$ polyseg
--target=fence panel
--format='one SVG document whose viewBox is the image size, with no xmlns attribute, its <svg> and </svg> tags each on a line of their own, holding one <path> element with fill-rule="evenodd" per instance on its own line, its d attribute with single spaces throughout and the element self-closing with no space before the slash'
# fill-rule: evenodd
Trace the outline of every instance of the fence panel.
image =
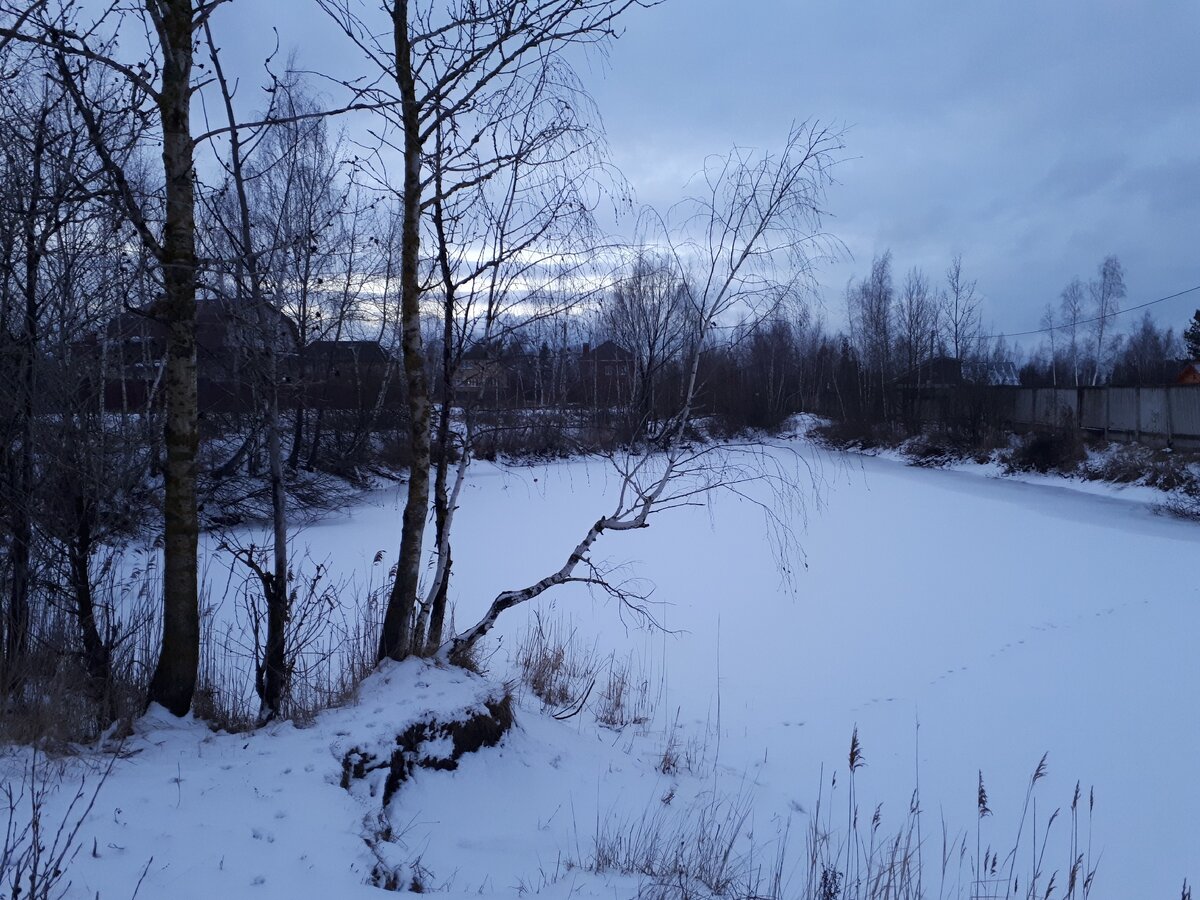
<svg viewBox="0 0 1200 900">
<path fill-rule="evenodd" d="M 1200 439 L 1200 386 L 1178 386 L 1166 389 L 1172 426 L 1173 435 Z"/>
<path fill-rule="evenodd" d="M 1033 395 L 1031 400 L 1032 414 L 1027 421 L 1034 425 L 1055 428 L 1072 426 L 1076 418 L 1075 414 L 1076 394 L 1075 390 L 1045 388 L 1043 389 L 1029 389 Z"/>
<path fill-rule="evenodd" d="M 1086 388 L 1080 390 L 1080 427 L 1094 431 L 1104 431 L 1107 427 L 1107 388 Z"/>
<path fill-rule="evenodd" d="M 1022 388 L 1015 391 L 1013 410 L 1013 421 L 1020 424 L 1035 424 L 1034 407 L 1035 389 Z"/>
<path fill-rule="evenodd" d="M 1138 431 L 1138 388 L 1108 388 L 1108 430 L 1134 433 Z"/>
<path fill-rule="evenodd" d="M 1171 435 L 1171 425 L 1167 397 L 1167 389 L 1159 387 L 1140 388 L 1139 418 L 1138 431 L 1146 434 L 1167 436 Z"/>
<path fill-rule="evenodd" d="M 1069 429 L 1076 428 L 1107 435 L 1115 439 L 1139 439 L 1152 443 L 1181 441 L 1188 446 L 1200 446 L 1200 385 L 1137 387 L 1034 388 L 1011 386 L 965 386 L 944 387 L 919 395 L 906 394 L 895 404 L 920 423 L 945 426 L 977 424 L 1022 430 L 1033 428 Z"/>
</svg>

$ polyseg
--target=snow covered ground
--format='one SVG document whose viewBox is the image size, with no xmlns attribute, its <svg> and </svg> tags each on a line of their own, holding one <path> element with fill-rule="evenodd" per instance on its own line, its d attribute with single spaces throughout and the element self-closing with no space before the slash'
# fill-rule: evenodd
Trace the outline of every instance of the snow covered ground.
<svg viewBox="0 0 1200 900">
<path fill-rule="evenodd" d="M 715 496 L 707 507 L 673 510 L 644 531 L 604 536 L 596 551 L 656 586 L 652 610 L 669 631 L 645 631 L 604 597 L 577 586 L 502 618 L 487 668 L 500 679 L 535 611 L 574 630 L 583 645 L 627 661 L 655 704 L 652 721 L 620 730 L 599 727 L 591 711 L 559 723 L 524 693 L 515 730 L 498 748 L 463 758 L 456 772 L 421 772 L 397 794 L 389 814 L 395 860 L 414 863 L 423 886 L 467 894 L 628 897 L 637 894 L 637 879 L 579 871 L 594 854 L 596 834 L 633 834 L 640 823 L 696 820 L 722 800 L 752 805 L 742 840 L 769 869 L 786 833 L 791 894 L 803 889 L 804 829 L 820 795 L 831 825 L 847 822 L 847 752 L 856 726 L 866 762 L 853 781 L 863 824 L 881 802 L 882 833 L 901 828 L 919 783 L 927 888 L 939 896 L 943 823 L 973 858 L 977 840 L 1004 855 L 1014 844 L 1027 784 L 1044 753 L 1049 771 L 1035 788 L 1037 830 L 1061 807 L 1046 853 L 1045 876 L 1058 869 L 1059 897 L 1069 864 L 1069 807 L 1077 780 L 1095 792 L 1089 855 L 1098 869 L 1092 898 L 1177 898 L 1183 878 L 1200 878 L 1200 785 L 1191 762 L 1200 741 L 1196 639 L 1200 632 L 1200 584 L 1195 575 L 1197 525 L 1157 516 L 1141 494 L 985 477 L 980 471 L 918 469 L 892 459 L 830 455 L 798 440 L 772 451 L 772 460 L 808 483 L 804 511 L 788 508 L 801 548 L 790 583 L 780 575 L 773 533 L 754 499 L 770 500 L 765 488 Z M 356 706 L 325 713 L 308 729 L 282 724 L 250 735 L 214 735 L 200 724 L 151 717 L 140 723 L 81 830 L 69 897 L 128 898 L 146 870 L 138 897 L 353 897 L 373 894 L 361 886 L 375 858 L 362 837 L 378 825 L 379 799 L 339 787 L 341 753 L 430 711 L 470 706 L 480 686 L 469 676 L 405 664 L 370 680 Z M 602 462 L 592 460 L 514 469 L 480 463 L 463 495 L 456 551 L 456 616 L 460 626 L 477 617 L 497 590 L 525 585 L 557 567 L 618 485 Z M 391 488 L 303 534 L 315 557 L 363 580 L 378 550 L 394 560 L 400 493 Z M 969 896 L 970 862 L 951 861 L 946 896 Z M 692 771 L 658 771 L 673 723 L 679 755 Z M 986 783 L 992 815 L 977 819 L 979 773 Z M 1028 873 L 1029 819 L 1016 872 Z M 1088 851 L 1089 827 L 1084 808 L 1078 843 Z M 5 760 L 10 776 L 23 757 Z"/>
</svg>

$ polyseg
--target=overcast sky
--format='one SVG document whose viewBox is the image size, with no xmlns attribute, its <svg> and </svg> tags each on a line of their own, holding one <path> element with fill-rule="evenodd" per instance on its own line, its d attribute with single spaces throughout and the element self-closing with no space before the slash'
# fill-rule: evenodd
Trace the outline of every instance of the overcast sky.
<svg viewBox="0 0 1200 900">
<path fill-rule="evenodd" d="M 1130 305 L 1200 284 L 1200 3 L 1195 0 L 909 0 L 793 2 L 789 0 L 669 0 L 657 8 L 633 13 L 606 60 L 580 69 L 604 116 L 612 155 L 644 203 L 665 207 L 678 199 L 707 154 L 726 152 L 733 144 L 769 149 L 781 145 L 791 122 L 814 117 L 847 126 L 847 150 L 829 198 L 830 228 L 852 255 L 820 272 L 828 320 L 841 324 L 845 281 L 868 270 L 873 254 L 892 249 L 897 280 L 913 265 L 939 280 L 956 251 L 986 299 L 985 323 L 1010 333 L 1037 327 L 1043 308 L 1075 274 L 1088 280 L 1106 254 L 1117 254 L 1125 268 Z M 230 37 L 243 48 L 261 40 L 262 26 L 288 10 L 282 40 L 297 44 L 302 62 L 314 68 L 351 59 L 306 0 L 247 0 L 228 9 L 245 27 Z M 1200 302 L 1200 293 L 1155 308 L 1160 321 L 1181 326 Z"/>
</svg>

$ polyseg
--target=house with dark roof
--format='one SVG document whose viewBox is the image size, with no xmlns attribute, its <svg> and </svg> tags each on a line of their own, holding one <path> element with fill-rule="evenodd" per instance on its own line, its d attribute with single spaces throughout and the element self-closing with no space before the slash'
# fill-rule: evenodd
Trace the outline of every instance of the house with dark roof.
<svg viewBox="0 0 1200 900">
<path fill-rule="evenodd" d="M 611 340 L 607 340 L 594 348 L 585 342 L 579 357 L 579 384 L 583 401 L 597 408 L 617 407 L 629 403 L 632 397 L 635 377 L 635 358 L 633 353 Z"/>
<path fill-rule="evenodd" d="M 376 340 L 320 340 L 309 343 L 303 350 L 302 374 L 307 381 L 323 381 L 358 378 L 382 378 L 395 360 Z"/>
<path fill-rule="evenodd" d="M 927 389 L 944 388 L 958 385 L 963 382 L 963 363 L 961 359 L 947 356 L 936 356 L 920 363 L 895 379 L 893 383 L 898 387 L 909 389 Z"/>
<path fill-rule="evenodd" d="M 197 301 L 195 331 L 198 393 L 201 411 L 237 411 L 253 408 L 253 392 L 267 376 L 266 363 L 269 348 L 275 349 L 274 375 L 282 385 L 293 381 L 298 373 L 298 332 L 293 320 L 269 304 L 231 303 L 212 299 Z M 112 409 L 140 408 L 154 401 L 161 388 L 161 375 L 167 352 L 168 328 L 158 301 L 143 308 L 130 308 L 109 320 L 102 331 L 79 345 L 92 358 L 91 369 L 104 379 L 106 408 Z"/>
<path fill-rule="evenodd" d="M 400 403 L 402 379 L 397 376 L 397 360 L 376 340 L 320 340 L 309 343 L 302 351 L 301 376 L 294 393 L 294 404 L 301 407 L 346 410 L 363 410 L 372 408 L 381 400 L 386 404 Z"/>
</svg>

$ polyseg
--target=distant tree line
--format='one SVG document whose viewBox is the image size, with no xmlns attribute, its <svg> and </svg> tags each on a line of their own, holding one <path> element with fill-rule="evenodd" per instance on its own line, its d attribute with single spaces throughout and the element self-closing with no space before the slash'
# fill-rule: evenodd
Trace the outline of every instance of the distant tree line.
<svg viewBox="0 0 1200 900">
<path fill-rule="evenodd" d="M 1057 304 L 1047 303 L 1040 324 L 1047 335 L 1021 369 L 1021 383 L 1030 386 L 1073 387 L 1106 384 L 1129 386 L 1171 383 L 1178 374 L 1185 352 L 1190 358 L 1196 355 L 1186 348 L 1173 327 L 1159 328 L 1149 310 L 1123 330 L 1118 316 L 1126 293 L 1123 269 L 1117 257 L 1109 255 L 1100 263 L 1095 278 L 1085 283 L 1077 276 L 1063 288 Z"/>
</svg>

